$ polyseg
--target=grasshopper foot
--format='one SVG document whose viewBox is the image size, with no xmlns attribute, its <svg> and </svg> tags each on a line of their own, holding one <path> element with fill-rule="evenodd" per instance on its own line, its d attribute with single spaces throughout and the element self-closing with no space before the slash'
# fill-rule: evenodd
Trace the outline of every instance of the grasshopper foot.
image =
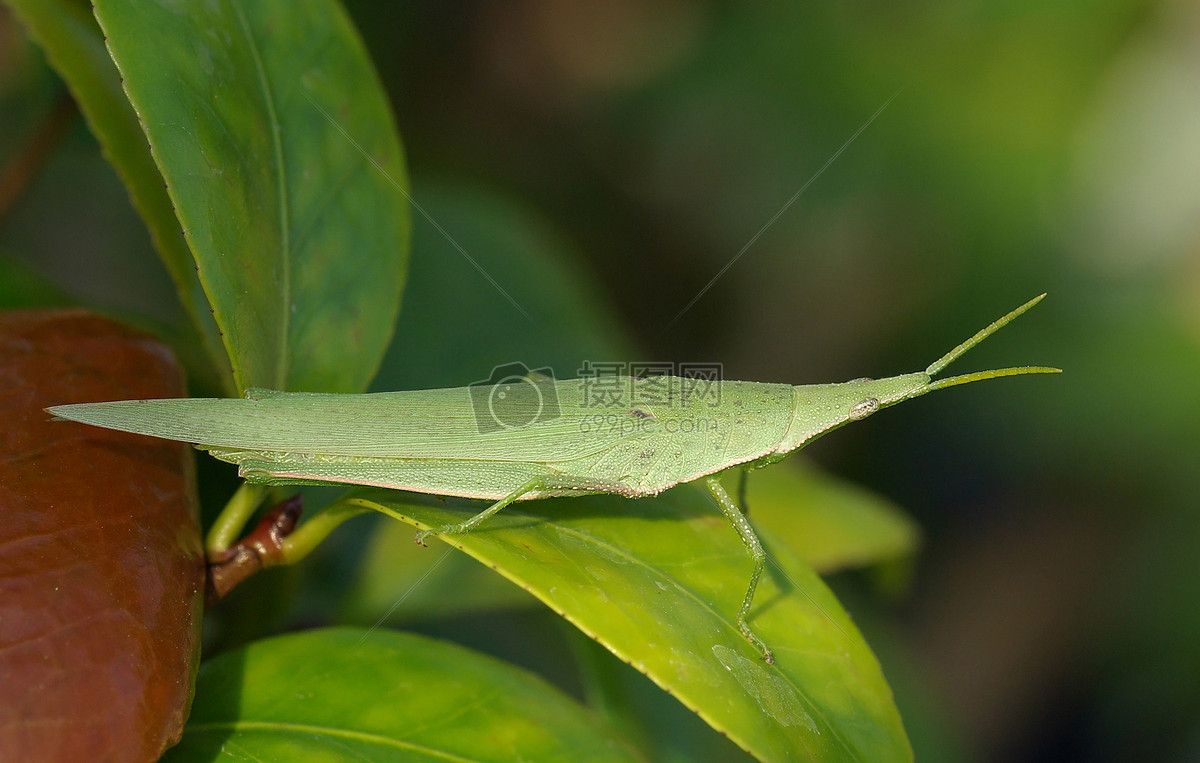
<svg viewBox="0 0 1200 763">
<path fill-rule="evenodd" d="M 434 530 L 421 530 L 416 533 L 414 540 L 415 543 L 423 547 L 427 547 L 426 538 L 436 533 Z"/>
<path fill-rule="evenodd" d="M 750 628 L 744 621 L 739 621 L 738 625 L 744 637 L 754 646 L 760 650 L 763 660 L 768 664 L 773 664 L 774 660 L 772 652 L 766 645 Z"/>
</svg>

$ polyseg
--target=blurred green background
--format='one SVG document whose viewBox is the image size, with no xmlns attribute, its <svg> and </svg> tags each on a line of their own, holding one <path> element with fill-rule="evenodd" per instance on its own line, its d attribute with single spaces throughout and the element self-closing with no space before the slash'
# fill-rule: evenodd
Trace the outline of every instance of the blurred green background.
<svg viewBox="0 0 1200 763">
<path fill-rule="evenodd" d="M 920 760 L 1200 760 L 1200 395 L 1200 5 L 1185 0 L 1064 2 L 749 3 L 630 0 L 582 5 L 535 0 L 501 3 L 348 1 L 389 92 L 408 155 L 414 199 L 531 310 L 533 322 L 516 311 L 417 214 L 411 274 L 394 351 L 376 384 L 382 389 L 465 383 L 453 358 L 476 357 L 483 378 L 493 362 L 519 360 L 573 377 L 577 359 L 629 345 L 639 360 L 722 361 L 727 379 L 803 383 L 895 374 L 920 369 L 986 323 L 1043 290 L 1051 295 L 1036 310 L 959 361 L 954 371 L 1030 363 L 1061 366 L 1064 375 L 993 382 L 922 398 L 819 441 L 805 455 L 901 504 L 921 524 L 925 543 L 912 568 L 837 574 L 831 581 L 881 656 Z M 172 287 L 127 196 L 41 55 L 7 14 L 0 14 L 0 299 L 4 305 L 80 302 L 170 327 L 182 323 Z M 277 573 L 272 600 L 290 624 L 321 621 L 354 580 L 369 531 L 367 519 L 314 561 L 323 574 Z M 565 682 L 572 640 L 530 646 L 524 621 L 546 616 L 537 610 L 519 613 L 472 640 L 473 621 L 450 614 L 418 626 L 530 665 Z M 556 319 L 598 338 L 592 348 L 554 345 Z M 556 287 L 561 278 L 585 285 L 585 305 Z M 769 227 L 761 229 L 837 154 L 835 159 Z"/>
</svg>

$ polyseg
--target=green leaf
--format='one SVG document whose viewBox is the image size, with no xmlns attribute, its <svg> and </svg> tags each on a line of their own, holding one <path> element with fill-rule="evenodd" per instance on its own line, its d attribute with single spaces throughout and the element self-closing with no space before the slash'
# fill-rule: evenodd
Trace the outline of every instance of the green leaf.
<svg viewBox="0 0 1200 763">
<path fill-rule="evenodd" d="M 824 473 L 801 458 L 786 461 L 748 474 L 747 503 L 754 520 L 777 535 L 791 549 L 823 575 L 846 568 L 867 566 L 895 560 L 913 554 L 921 539 L 917 525 L 895 505 L 866 489 Z M 732 471 L 722 477 L 723 484 L 736 495 L 738 475 Z"/>
<path fill-rule="evenodd" d="M 356 31 L 335 0 L 185 3 L 96 0 L 95 12 L 174 205 L 232 363 L 236 386 L 339 392 L 361 391 L 373 375 L 387 346 L 398 309 L 407 255 L 408 220 L 402 152 L 386 99 Z"/>
<path fill-rule="evenodd" d="M 653 760 L 665 763 L 731 763 L 754 759 L 725 736 L 719 733 L 636 670 L 622 662 L 596 642 L 577 631 L 570 631 L 570 640 L 580 670 L 586 704 L 627 738 L 635 742 Z"/>
<path fill-rule="evenodd" d="M 751 619 L 752 626 L 775 652 L 776 664 L 766 665 L 733 622 L 753 566 L 750 557 L 714 504 L 695 485 L 682 485 L 656 498 L 633 501 L 611 495 L 541 501 L 500 512 L 485 528 L 455 540 L 456 546 L 525 588 L 573 624 L 642 672 L 748 751 L 765 760 L 806 759 L 910 760 L 912 754 L 890 691 L 872 652 L 836 599 L 809 567 L 769 534 L 763 536 L 773 562 L 760 587 Z M 353 502 L 385 512 L 422 528 L 465 520 L 479 505 L 430 499 L 393 491 L 366 490 L 353 493 Z"/>
<path fill-rule="evenodd" d="M 388 623 L 416 622 L 425 619 L 471 613 L 537 606 L 537 601 L 515 585 L 463 555 L 455 554 L 442 558 L 441 554 L 434 555 L 416 545 L 412 528 L 399 522 L 384 521 L 371 533 L 355 586 L 341 595 L 347 598 L 342 605 L 339 622 L 370 625 L 385 617 Z"/>
<path fill-rule="evenodd" d="M 921 542 L 916 524 L 894 504 L 866 489 L 827 474 L 799 457 L 749 474 L 748 501 L 755 522 L 776 535 L 777 539 L 822 575 L 845 569 L 882 565 L 911 557 Z M 400 623 L 474 612 L 528 607 L 536 602 L 527 593 L 459 554 L 444 559 L 425 553 L 413 543 L 413 532 L 405 525 L 391 522 L 375 527 L 367 543 L 357 581 L 342 605 L 341 622 L 371 624 L 386 614 L 389 622 Z M 734 495 L 739 481 L 735 471 L 721 479 Z M 403 597 L 403 606 L 394 606 Z"/>
<path fill-rule="evenodd" d="M 135 114 L 122 91 L 120 78 L 105 47 L 101 31 L 84 4 L 67 0 L 5 0 L 45 51 L 50 62 L 68 86 L 105 154 L 128 189 L 131 200 L 148 227 L 155 246 L 175 284 L 181 301 L 194 323 L 228 390 L 232 392 L 232 383 L 223 346 L 178 221 Z"/>
<path fill-rule="evenodd" d="M 468 760 L 637 760 L 636 753 L 586 709 L 533 675 L 460 647 L 411 634 L 342 628 L 311 631 L 266 639 L 208 661 L 199 670 L 195 703 L 181 743 L 166 754 L 169 761 L 233 760 Z"/>
</svg>

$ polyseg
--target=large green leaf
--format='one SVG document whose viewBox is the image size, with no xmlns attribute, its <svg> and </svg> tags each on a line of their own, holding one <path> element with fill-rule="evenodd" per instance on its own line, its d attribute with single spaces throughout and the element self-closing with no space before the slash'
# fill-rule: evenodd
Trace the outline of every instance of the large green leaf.
<svg viewBox="0 0 1200 763">
<path fill-rule="evenodd" d="M 344 392 L 363 390 L 379 364 L 397 315 L 407 253 L 408 219 L 404 192 L 391 183 L 406 183 L 402 152 L 385 96 L 354 28 L 335 0 L 183 3 L 96 0 L 95 11 L 170 196 L 231 359 L 237 386 Z"/>
<path fill-rule="evenodd" d="M 637 759 L 636 753 L 582 706 L 536 677 L 487 657 L 450 644 L 408 634 L 341 628 L 303 632 L 259 641 L 204 663 L 197 680 L 196 699 L 182 742 L 165 756 L 170 761 L 201 761 L 218 759 L 311 761 L 324 760 L 479 760 L 596 761 Z"/>
<path fill-rule="evenodd" d="M 827 474 L 799 458 L 751 473 L 747 495 L 753 518 L 820 574 L 874 565 L 907 557 L 915 551 L 920 537 L 916 524 L 893 504 L 867 490 Z M 412 531 L 396 522 L 377 526 L 367 543 L 357 584 L 342 605 L 342 620 L 355 623 L 371 623 L 386 615 L 389 622 L 407 622 L 462 613 L 530 606 L 534 601 L 526 593 L 459 555 L 441 559 L 422 551 L 412 543 Z M 729 491 L 736 491 L 738 482 L 736 471 L 722 478 Z"/>
<path fill-rule="evenodd" d="M 356 585 L 341 594 L 339 621 L 347 623 L 370 625 L 384 618 L 387 623 L 410 623 L 432 618 L 536 606 L 536 600 L 510 582 L 460 553 L 446 556 L 431 554 L 413 543 L 413 530 L 407 525 L 390 520 L 378 524 L 370 535 L 357 575 Z"/>
<path fill-rule="evenodd" d="M 579 632 L 563 629 L 568 635 L 581 675 L 586 703 L 612 726 L 643 749 L 652 760 L 662 763 L 731 763 L 753 760 L 750 755 L 714 729 L 635 669 L 623 663 L 601 645 Z"/>
<path fill-rule="evenodd" d="M 873 654 L 839 603 L 811 569 L 768 534 L 765 539 L 773 562 L 759 590 L 751 624 L 775 652 L 776 664 L 768 666 L 740 634 L 733 619 L 751 572 L 751 559 L 724 518 L 695 485 L 683 485 L 657 498 L 632 501 L 611 495 L 544 501 L 505 510 L 475 532 L 454 541 L 464 551 L 508 577 L 642 672 L 744 748 L 765 760 L 814 759 L 909 760 L 911 752 L 889 689 Z M 425 528 L 460 520 L 478 508 L 476 504 L 428 499 L 393 491 L 358 490 L 351 500 Z"/>
<path fill-rule="evenodd" d="M 67 0 L 4 0 L 24 23 L 31 35 L 44 49 L 50 62 L 66 82 L 94 134 L 127 188 L 133 203 L 147 225 L 156 248 L 176 286 L 182 303 L 194 322 L 226 386 L 232 391 L 232 381 L 218 331 L 162 178 L 154 163 L 135 114 L 122 91 L 120 78 L 105 48 L 101 30 L 84 4 Z"/>
</svg>

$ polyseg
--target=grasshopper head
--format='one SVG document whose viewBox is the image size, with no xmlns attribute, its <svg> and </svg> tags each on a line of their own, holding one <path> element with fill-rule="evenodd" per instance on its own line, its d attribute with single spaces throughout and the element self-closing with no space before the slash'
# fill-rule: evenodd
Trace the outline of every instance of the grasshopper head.
<svg viewBox="0 0 1200 763">
<path fill-rule="evenodd" d="M 794 450 L 821 435 L 852 421 L 861 420 L 879 410 L 939 389 L 991 378 L 1036 373 L 1060 373 L 1061 369 L 1036 366 L 1015 367 L 977 372 L 935 380 L 936 375 L 952 362 L 1040 301 L 1044 294 L 1029 301 L 986 327 L 920 372 L 876 380 L 859 379 L 839 384 L 797 386 L 795 408 L 791 425 L 779 452 Z"/>
</svg>

